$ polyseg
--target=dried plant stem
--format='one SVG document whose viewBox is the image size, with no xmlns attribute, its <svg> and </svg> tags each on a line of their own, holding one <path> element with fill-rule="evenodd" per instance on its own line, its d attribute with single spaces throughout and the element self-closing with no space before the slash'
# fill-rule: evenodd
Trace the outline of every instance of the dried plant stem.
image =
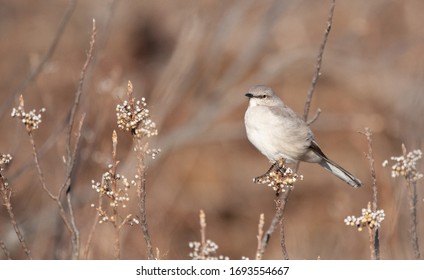
<svg viewBox="0 0 424 280">
<path fill-rule="evenodd" d="M 100 217 L 97 212 L 96 214 L 93 223 L 88 236 L 85 248 L 84 247 L 83 259 L 88 259 L 88 255 L 92 240 L 94 233 L 98 223 L 99 223 L 99 217 Z M 99 197 L 97 205 L 100 207 L 102 206 L 102 194 L 100 194 Z"/>
<path fill-rule="evenodd" d="M 316 85 L 321 75 L 321 68 L 324 50 L 331 30 L 335 5 L 335 0 L 332 0 L 331 2 L 329 11 L 327 19 L 327 26 L 324 33 L 321 44 L 320 45 L 318 54 L 315 66 L 315 71 L 311 83 L 310 87 L 307 94 L 307 97 L 304 108 L 303 120 L 307 121 L 309 113 L 313 95 L 315 91 Z"/>
<path fill-rule="evenodd" d="M 321 68 L 323 56 L 325 48 L 331 29 L 332 25 L 335 6 L 335 0 L 332 0 L 330 6 L 327 19 L 327 26 L 324 32 L 322 40 L 319 49 L 316 61 L 315 67 L 315 71 L 313 75 L 310 87 L 307 93 L 306 101 L 305 101 L 303 118 L 305 122 L 308 122 L 308 117 L 312 100 L 313 95 L 318 81 L 321 74 Z M 262 249 L 264 252 L 268 244 L 271 236 L 275 230 L 276 226 L 280 223 L 280 243 L 284 259 L 289 259 L 289 258 L 285 242 L 285 232 L 283 219 L 284 217 L 284 211 L 291 191 L 289 188 L 284 194 L 282 198 L 280 193 L 277 203 L 277 208 L 276 212 L 266 233 L 262 239 Z M 318 110 L 315 116 L 309 123 L 314 122 L 318 117 L 320 113 L 320 110 Z M 298 170 L 299 162 L 296 167 L 295 172 Z"/>
<path fill-rule="evenodd" d="M 362 132 L 366 137 L 368 144 L 368 152 L 366 156 L 370 164 L 371 175 L 372 179 L 372 202 L 368 208 L 372 209 L 373 213 L 377 211 L 378 203 L 377 205 L 378 199 L 377 201 L 378 196 L 377 181 L 375 167 L 375 162 L 373 153 L 372 138 L 372 134 L 370 128 L 365 128 L 365 132 Z M 370 248 L 371 259 L 375 260 L 379 260 L 380 258 L 379 235 L 379 231 L 377 227 L 372 229 L 368 228 L 369 232 L 369 236 Z"/>
<path fill-rule="evenodd" d="M 76 114 L 83 91 L 83 87 L 87 69 L 93 59 L 93 54 L 96 37 L 96 29 L 95 20 L 93 19 L 90 45 L 85 62 L 81 71 L 78 88 L 76 93 L 74 102 L 69 115 L 68 126 L 66 152 L 66 174 L 64 182 L 59 191 L 58 198 L 62 196 L 62 192 L 66 190 L 67 202 L 69 211 L 69 215 L 72 228 L 71 235 L 72 233 L 72 259 L 79 259 L 80 243 L 80 236 L 78 228 L 76 225 L 75 218 L 73 210 L 71 194 L 72 176 L 74 172 L 75 168 L 76 155 L 78 149 L 82 126 L 85 114 L 81 119 L 78 126 L 74 149 L 71 149 L 71 145 L 72 133 L 75 121 Z"/>
<path fill-rule="evenodd" d="M 408 196 L 408 200 L 410 211 L 410 231 L 411 243 L 415 259 L 420 259 L 419 241 L 418 237 L 417 228 L 417 211 L 416 207 L 417 201 L 416 182 L 409 176 L 404 177 L 406 181 L 406 185 Z M 407 159 L 407 151 L 406 147 L 403 143 L 402 148 L 403 157 Z"/>
<path fill-rule="evenodd" d="M 139 198 L 140 223 L 142 230 L 147 249 L 147 253 L 148 259 L 152 260 L 155 259 L 153 247 L 150 235 L 147 221 L 146 206 L 146 177 L 145 154 L 146 144 L 143 144 L 140 139 L 138 139 L 134 135 L 135 146 L 138 163 L 137 165 L 137 169 L 139 180 L 138 188 L 137 191 Z"/>
<path fill-rule="evenodd" d="M 410 179 L 407 179 L 407 185 L 406 185 L 408 193 L 408 197 L 410 212 L 410 229 L 411 243 L 415 259 L 420 259 L 419 238 L 418 239 L 417 228 L 417 214 L 416 207 L 417 201 L 416 182 L 412 182 Z"/>
<path fill-rule="evenodd" d="M 114 221 L 113 225 L 114 224 L 115 231 L 114 232 L 114 255 L 115 259 L 119 260 L 121 258 L 120 249 L 120 232 Z"/>
<path fill-rule="evenodd" d="M 86 60 L 81 71 L 78 89 L 75 95 L 75 100 L 69 114 L 68 125 L 66 152 L 66 174 L 64 182 L 61 188 L 59 189 L 58 200 L 62 197 L 62 193 L 66 190 L 66 198 L 69 214 L 70 223 L 72 228 L 71 232 L 72 238 L 72 259 L 79 259 L 80 243 L 80 237 L 79 230 L 76 224 L 72 203 L 71 190 L 72 178 L 75 168 L 76 155 L 78 150 L 82 127 L 85 115 L 82 116 L 77 129 L 77 134 L 73 151 L 71 148 L 71 142 L 73 129 L 75 121 L 76 113 L 83 90 L 83 88 L 86 72 L 89 65 L 93 58 L 93 54 L 96 32 L 95 21 L 93 20 L 92 32 L 91 35 L 90 46 L 88 51 Z"/>
<path fill-rule="evenodd" d="M 82 126 L 85 118 L 85 114 L 83 114 L 79 123 L 78 130 L 77 128 L 76 143 L 74 149 L 73 155 L 68 162 L 68 174 L 66 182 L 64 186 L 59 193 L 58 197 L 61 197 L 61 192 L 66 188 L 67 190 L 66 195 L 69 212 L 70 221 L 72 226 L 72 257 L 74 259 L 79 259 L 80 243 L 80 235 L 78 227 L 76 225 L 75 217 L 73 209 L 71 193 L 71 179 L 74 168 L 76 153 L 79 146 Z"/>
<path fill-rule="evenodd" d="M 263 226 L 264 228 L 264 215 L 262 212 L 260 215 L 258 226 L 258 233 L 257 238 L 258 244 L 256 253 L 255 258 L 257 260 L 261 260 L 263 257 L 264 252 L 263 250 L 262 243 L 262 239 L 264 235 Z"/>
<path fill-rule="evenodd" d="M 42 188 L 46 193 L 49 197 L 57 203 L 59 209 L 59 213 L 64 223 L 71 234 L 72 234 L 72 226 L 67 217 L 62 203 L 61 203 L 60 199 L 51 192 L 47 186 L 45 181 L 44 174 L 39 163 L 39 158 L 36 145 L 34 139 L 32 131 L 28 131 L 28 133 L 30 141 L 32 147 L 32 151 L 34 159 L 34 162 L 37 170 L 38 178 L 40 182 Z"/>
<path fill-rule="evenodd" d="M 119 206 L 115 205 L 112 208 L 112 214 L 111 219 L 114 229 L 114 255 L 116 259 L 120 259 L 120 228 L 118 224 L 119 215 L 118 214 L 118 207 Z M 113 195 L 117 195 L 117 184 L 116 180 L 117 180 L 116 176 L 117 172 L 116 171 L 118 162 L 116 158 L 116 153 L 117 143 L 118 143 L 116 131 L 114 129 L 112 136 L 112 159 L 111 176 L 112 174 L 111 189 Z"/>
<path fill-rule="evenodd" d="M 206 216 L 203 210 L 200 210 L 199 216 L 200 224 L 201 245 L 200 253 L 200 257 L 203 259 L 207 258 L 206 257 L 205 255 L 206 239 Z"/>
<path fill-rule="evenodd" d="M 19 226 L 17 224 L 15 216 L 13 210 L 10 198 L 11 196 L 11 192 L 10 188 L 6 185 L 5 180 L 1 173 L 0 174 L 0 190 L 3 203 L 9 215 L 9 217 L 15 232 L 17 236 L 22 248 L 24 251 L 27 257 L 27 259 L 32 259 L 31 254 L 31 253 L 23 235 L 20 230 Z M 2 244 L 3 251 L 5 252 L 6 256 L 9 260 L 10 258 L 10 254 L 8 257 L 8 252 L 4 244 Z"/>
<path fill-rule="evenodd" d="M 279 221 L 280 227 L 280 244 L 284 260 L 289 260 L 289 256 L 286 245 L 285 238 L 284 216 L 284 212 L 286 204 L 287 204 L 289 195 L 291 191 L 289 188 L 283 195 L 283 197 L 277 200 L 277 212 L 279 212 L 278 216 L 280 217 Z"/>
</svg>

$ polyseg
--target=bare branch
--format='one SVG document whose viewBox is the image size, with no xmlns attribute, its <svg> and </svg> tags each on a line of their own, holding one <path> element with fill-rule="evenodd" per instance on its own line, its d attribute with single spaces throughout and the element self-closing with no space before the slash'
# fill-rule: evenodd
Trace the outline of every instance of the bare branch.
<svg viewBox="0 0 424 280">
<path fill-rule="evenodd" d="M 365 128 L 365 132 L 360 132 L 366 136 L 368 144 L 368 152 L 366 155 L 367 159 L 369 160 L 372 180 L 372 203 L 371 208 L 373 212 L 377 212 L 377 194 L 378 194 L 376 174 L 375 167 L 375 162 L 373 153 L 372 140 L 372 134 L 370 128 Z M 371 259 L 380 259 L 379 236 L 379 231 L 377 227 L 373 228 L 373 229 L 369 228 L 369 238 L 371 255 Z"/>
<path fill-rule="evenodd" d="M 406 186 L 408 194 L 408 199 L 410 211 L 410 227 L 411 243 L 415 259 L 420 259 L 420 255 L 419 242 L 417 231 L 417 208 L 416 210 L 417 200 L 416 181 L 411 178 L 411 176 L 406 176 Z M 407 150 L 404 144 L 402 144 L 402 152 L 405 159 L 407 158 Z"/>
<path fill-rule="evenodd" d="M 62 194 L 65 189 L 66 191 L 67 200 L 72 228 L 72 255 L 73 259 L 79 259 L 79 254 L 80 244 L 79 231 L 76 225 L 73 209 L 70 189 L 71 189 L 73 171 L 74 171 L 76 155 L 79 145 L 80 135 L 81 137 L 81 131 L 84 119 L 84 114 L 80 121 L 77 130 L 77 134 L 73 151 L 71 148 L 71 143 L 73 127 L 75 122 L 76 114 L 83 91 L 83 87 L 88 66 L 93 59 L 93 54 L 96 37 L 96 28 L 95 21 L 93 18 L 93 22 L 91 35 L 90 46 L 88 51 L 86 60 L 81 71 L 79 83 L 74 102 L 70 112 L 68 123 L 66 154 L 66 165 L 67 167 L 65 180 L 59 191 L 58 198 L 59 200 Z"/>
<path fill-rule="evenodd" d="M 200 210 L 199 216 L 200 224 L 201 245 L 200 256 L 203 259 L 205 259 L 206 255 L 205 257 L 206 238 L 206 216 L 203 210 Z"/>
<path fill-rule="evenodd" d="M 307 122 L 308 117 L 310 109 L 312 98 L 315 91 L 316 85 L 320 76 L 321 67 L 323 55 L 332 25 L 334 11 L 335 5 L 335 0 L 332 0 L 331 2 L 329 11 L 327 19 L 327 26 L 324 33 L 319 49 L 315 66 L 315 71 L 311 83 L 310 87 L 307 93 L 304 109 L 303 119 Z M 285 259 L 288 259 L 288 254 L 285 243 L 285 233 L 283 219 L 285 207 L 289 197 L 291 190 L 289 189 L 284 193 L 284 197 L 279 197 L 277 205 L 277 210 L 265 235 L 262 239 L 262 247 L 264 252 L 269 242 L 271 236 L 275 230 L 277 224 L 280 224 L 280 241 L 283 255 Z M 299 164 L 298 162 L 294 172 L 297 171 Z M 315 117 L 314 117 L 311 122 L 315 120 Z"/>
<path fill-rule="evenodd" d="M 71 149 L 71 145 L 72 133 L 73 127 L 75 122 L 76 112 L 78 108 L 80 99 L 83 92 L 83 88 L 87 69 L 90 63 L 93 59 L 93 55 L 94 47 L 96 39 L 96 29 L 95 20 L 93 19 L 92 31 L 91 35 L 90 46 L 88 51 L 86 60 L 81 70 L 79 83 L 77 91 L 75 95 L 75 99 L 69 115 L 67 137 L 67 142 L 66 151 L 67 157 L 66 161 L 67 167 L 67 174 L 63 185 L 60 191 L 59 198 L 64 189 L 69 192 L 68 188 L 70 188 L 71 184 L 71 177 L 74 166 L 75 160 L 75 156 L 78 144 L 78 140 L 72 153 Z"/>
<path fill-rule="evenodd" d="M 417 209 L 416 211 L 417 198 L 416 183 L 415 181 L 407 180 L 408 199 L 409 203 L 410 213 L 410 228 L 411 242 L 415 259 L 420 259 L 419 238 L 418 239 L 417 228 Z"/>
<path fill-rule="evenodd" d="M 307 121 L 308 116 L 313 95 L 315 91 L 316 85 L 321 74 L 321 68 L 324 51 L 329 35 L 331 30 L 333 17 L 335 6 L 335 0 L 331 1 L 330 9 L 328 15 L 327 22 L 327 26 L 324 33 L 317 58 L 315 66 L 315 71 L 311 83 L 310 87 L 308 91 L 304 109 L 303 120 Z"/>
<path fill-rule="evenodd" d="M 262 212 L 260 215 L 258 226 L 258 234 L 257 236 L 258 244 L 255 259 L 257 260 L 261 260 L 264 252 L 261 250 L 263 249 L 262 244 L 262 240 L 264 233 L 263 229 L 264 225 L 264 215 Z"/>
<path fill-rule="evenodd" d="M 153 247 L 150 235 L 147 221 L 146 204 L 146 169 L 144 156 L 145 152 L 144 150 L 144 146 L 139 138 L 138 140 L 135 135 L 133 139 L 134 139 L 137 152 L 136 154 L 138 162 L 137 166 L 137 170 L 139 179 L 138 189 L 137 190 L 139 198 L 140 223 L 142 230 L 144 239 L 146 244 L 148 257 L 150 260 L 154 259 L 154 254 Z"/>
</svg>

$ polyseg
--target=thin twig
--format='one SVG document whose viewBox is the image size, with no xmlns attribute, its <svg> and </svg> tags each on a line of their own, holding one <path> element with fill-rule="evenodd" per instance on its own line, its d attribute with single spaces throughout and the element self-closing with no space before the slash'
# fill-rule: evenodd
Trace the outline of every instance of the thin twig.
<svg viewBox="0 0 424 280">
<path fill-rule="evenodd" d="M 72 236 L 72 258 L 75 259 L 79 259 L 80 243 L 80 235 L 78 227 L 76 225 L 75 217 L 73 209 L 71 193 L 69 190 L 66 194 L 67 201 L 69 212 L 70 221 L 73 229 Z M 75 161 L 76 153 L 78 149 L 80 141 L 82 125 L 83 125 L 85 117 L 85 114 L 83 114 L 79 123 L 79 125 L 77 129 L 76 142 L 72 158 L 72 166 L 74 165 Z M 73 167 L 70 167 L 70 174 L 72 173 Z M 71 180 L 69 180 L 69 187 L 71 183 Z M 71 178 L 70 176 L 69 179 Z"/>
<path fill-rule="evenodd" d="M 375 167 L 375 162 L 373 153 L 372 138 L 372 134 L 370 129 L 369 128 L 365 128 L 365 133 L 362 133 L 366 136 L 368 144 L 368 153 L 366 156 L 370 163 L 371 174 L 372 180 L 372 210 L 373 212 L 377 211 L 378 193 L 377 185 L 377 181 Z"/>
<path fill-rule="evenodd" d="M 72 152 L 71 147 L 72 132 L 75 121 L 76 113 L 78 108 L 81 96 L 82 96 L 84 83 L 87 69 L 90 63 L 93 59 L 93 55 L 94 47 L 96 39 L 96 29 L 95 20 L 93 19 L 92 31 L 91 33 L 90 46 L 87 55 L 86 60 L 82 68 L 79 81 L 78 88 L 75 95 L 75 99 L 73 105 L 69 114 L 67 137 L 66 153 L 67 157 L 66 161 L 67 165 L 67 173 L 65 178 L 65 182 L 60 190 L 59 197 L 60 197 L 62 192 L 65 190 L 68 192 L 71 185 L 71 176 L 74 168 L 76 149 L 77 151 L 78 142 L 76 142 L 74 150 Z"/>
<path fill-rule="evenodd" d="M 410 228 L 411 242 L 415 259 L 420 259 L 420 255 L 419 242 L 417 231 L 417 214 L 416 207 L 417 201 L 416 182 L 411 182 L 411 180 L 407 179 L 407 183 L 408 197 L 410 212 Z"/>
<path fill-rule="evenodd" d="M 114 129 L 112 136 L 112 165 L 111 169 L 112 177 L 111 190 L 113 194 L 113 195 L 117 195 L 117 166 L 118 162 L 116 156 L 117 143 L 118 143 L 116 131 Z M 119 218 L 118 211 L 116 203 L 112 208 L 112 223 L 114 227 L 115 238 L 114 241 L 114 249 L 115 257 L 116 259 L 120 259 L 120 232 L 118 224 L 118 216 Z"/>
<path fill-rule="evenodd" d="M 308 91 L 304 109 L 303 120 L 307 121 L 312 100 L 313 95 L 315 91 L 316 85 L 321 75 L 321 68 L 324 51 L 331 29 L 332 25 L 333 17 L 335 6 L 335 0 L 332 0 L 331 3 L 329 13 L 328 12 L 327 25 L 320 46 L 315 66 L 315 70 L 310 87 Z"/>
<path fill-rule="evenodd" d="M 408 199 L 410 211 L 410 227 L 411 243 L 415 259 L 420 259 L 420 253 L 418 236 L 417 231 L 417 213 L 416 208 L 417 200 L 416 183 L 413 179 L 408 176 L 404 179 L 406 179 L 406 186 L 408 194 Z M 403 156 L 406 160 L 407 156 L 407 152 L 406 148 L 404 144 L 402 144 L 402 148 Z"/>
<path fill-rule="evenodd" d="M 66 215 L 65 211 L 61 202 L 58 197 L 53 194 L 49 189 L 46 184 L 44 176 L 44 174 L 39 163 L 39 158 L 32 131 L 28 131 L 28 133 L 30 141 L 32 147 L 32 151 L 39 181 L 43 190 L 46 192 L 49 197 L 57 203 L 59 209 L 59 213 L 67 228 L 71 234 L 73 230 L 71 225 Z"/>
<path fill-rule="evenodd" d="M 134 145 L 136 153 L 137 163 L 137 177 L 139 181 L 137 187 L 137 191 L 139 203 L 140 221 L 140 225 L 143 233 L 143 237 L 146 244 L 147 253 L 148 259 L 152 260 L 156 258 L 154 258 L 154 252 L 150 234 L 148 225 L 147 221 L 146 204 L 146 172 L 145 157 L 148 143 L 143 143 L 142 139 L 138 138 L 137 133 L 137 128 L 131 128 L 131 132 L 133 139 Z M 133 86 L 130 80 L 127 87 L 128 103 L 129 108 L 130 106 L 130 111 L 134 113 L 136 104 L 134 102 L 135 100 L 133 96 Z M 133 120 L 136 117 L 136 113 L 130 115 Z"/>
<path fill-rule="evenodd" d="M 258 226 L 258 233 L 257 238 L 258 244 L 256 253 L 255 258 L 256 260 L 260 260 L 263 258 L 263 254 L 264 252 L 262 246 L 262 239 L 264 235 L 263 226 L 264 228 L 264 215 L 262 212 L 260 215 Z"/>
<path fill-rule="evenodd" d="M 87 55 L 86 60 L 82 68 L 80 75 L 79 84 L 75 95 L 75 99 L 69 114 L 67 137 L 66 154 L 66 173 L 65 180 L 59 191 L 58 198 L 60 198 L 64 190 L 66 190 L 67 201 L 69 210 L 70 220 L 72 227 L 72 259 L 79 259 L 80 242 L 79 231 L 76 225 L 75 218 L 73 210 L 71 194 L 72 175 L 75 168 L 76 155 L 79 145 L 79 143 L 84 116 L 81 118 L 78 128 L 74 148 L 72 151 L 71 145 L 72 133 L 75 121 L 77 108 L 78 109 L 83 90 L 84 83 L 87 69 L 93 59 L 93 54 L 96 37 L 96 29 L 95 20 L 93 19 L 91 36 L 89 49 Z"/>
<path fill-rule="evenodd" d="M 331 2 L 329 11 L 327 19 L 327 26 L 324 32 L 322 40 L 319 49 L 315 66 L 315 71 L 313 75 L 310 87 L 307 93 L 304 109 L 303 120 L 307 122 L 313 95 L 315 91 L 316 85 L 321 74 L 321 68 L 323 56 L 326 44 L 331 30 L 335 5 L 335 0 L 332 0 Z M 280 238 L 280 242 L 283 255 L 285 259 L 288 259 L 288 254 L 285 243 L 285 233 L 283 219 L 285 207 L 287 203 L 289 195 L 291 191 L 289 188 L 284 194 L 284 197 L 279 196 L 278 200 L 281 202 L 277 204 L 277 210 L 265 235 L 262 239 L 262 247 L 264 252 L 269 242 L 271 236 L 275 230 L 278 223 L 281 227 L 280 230 L 281 235 Z M 294 172 L 296 172 L 300 163 L 298 162 Z"/>
<path fill-rule="evenodd" d="M 200 253 L 201 260 L 206 258 L 205 254 L 206 240 L 206 216 L 203 210 L 200 210 L 199 216 L 200 224 L 201 246 Z"/>
<path fill-rule="evenodd" d="M 21 245 L 21 246 L 27 257 L 27 259 L 32 259 L 31 254 L 31 253 L 23 235 L 21 232 L 16 220 L 13 210 L 10 198 L 11 196 L 11 190 L 2 174 L 0 172 L 0 190 L 3 203 L 9 215 L 9 217 L 15 232 Z M 8 256 L 7 254 L 8 252 L 5 246 L 3 247 L 4 244 L 2 244 L 3 251 L 5 252 L 6 257 L 10 259 L 10 255 Z"/>
<path fill-rule="evenodd" d="M 291 191 L 291 189 L 287 189 L 284 193 L 283 197 L 279 198 L 278 202 L 277 203 L 277 210 L 279 219 L 278 221 L 280 225 L 280 244 L 284 259 L 289 260 L 289 256 L 286 245 L 285 240 L 285 236 L 284 217 L 284 213 L 286 205 L 288 201 L 289 195 Z"/>
<path fill-rule="evenodd" d="M 139 198 L 140 223 L 142 230 L 144 239 L 146 244 L 147 250 L 148 259 L 154 259 L 154 252 L 152 243 L 150 235 L 147 221 L 146 204 L 146 168 L 144 158 L 145 148 L 140 139 L 138 139 L 134 135 L 134 141 L 136 141 L 135 146 L 137 150 L 137 161 L 138 159 L 137 169 L 139 178 L 139 182 L 137 191 Z"/>
<path fill-rule="evenodd" d="M 88 259 L 88 255 L 92 240 L 94 233 L 98 223 L 99 223 L 99 219 L 100 215 L 96 212 L 95 218 L 94 219 L 93 224 L 89 233 L 84 251 L 83 257 L 84 259 Z M 98 207 L 102 208 L 102 193 L 99 194 L 98 203 Z"/>
<path fill-rule="evenodd" d="M 68 219 L 65 211 L 59 197 L 54 195 L 47 186 L 43 172 L 40 165 L 38 150 L 35 143 L 33 132 L 33 130 L 38 128 L 37 122 L 34 123 L 34 119 L 32 119 L 27 122 L 24 122 L 25 126 L 30 142 L 32 149 L 32 153 L 37 172 L 38 178 L 42 188 L 51 199 L 55 201 L 59 209 L 59 213 L 68 230 L 72 235 L 73 231 L 71 224 Z M 19 101 L 19 107 L 18 107 L 21 112 L 17 114 L 25 113 L 23 96 L 21 94 Z M 41 119 L 37 121 L 41 123 Z"/>
<path fill-rule="evenodd" d="M 6 109 L 9 108 L 14 99 L 21 95 L 24 91 L 38 76 L 44 68 L 47 63 L 52 56 L 55 51 L 58 44 L 64 32 L 64 30 L 70 19 L 72 14 L 75 9 L 76 4 L 76 0 L 69 0 L 65 13 L 60 22 L 58 28 L 50 45 L 48 49 L 43 57 L 39 63 L 30 73 L 15 92 L 3 103 L 0 109 L 0 119 L 2 116 Z"/>
<path fill-rule="evenodd" d="M 376 212 L 378 207 L 377 200 L 378 191 L 377 187 L 377 183 L 375 167 L 375 162 L 373 153 L 372 138 L 372 134 L 370 128 L 365 128 L 365 132 L 360 132 L 365 135 L 368 143 L 368 152 L 366 156 L 370 164 L 371 175 L 372 179 L 372 202 L 369 208 L 372 209 L 372 212 Z M 376 260 L 380 260 L 379 236 L 379 232 L 377 227 L 373 228 L 369 228 L 369 239 L 370 245 L 371 259 Z"/>
</svg>

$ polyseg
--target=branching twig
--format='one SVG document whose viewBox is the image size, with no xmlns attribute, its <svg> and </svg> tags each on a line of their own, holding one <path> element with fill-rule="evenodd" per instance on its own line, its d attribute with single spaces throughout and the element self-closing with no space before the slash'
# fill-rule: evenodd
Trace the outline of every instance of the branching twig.
<svg viewBox="0 0 424 280">
<path fill-rule="evenodd" d="M 35 142 L 32 131 L 28 131 L 28 133 L 30 141 L 32 147 L 32 151 L 36 168 L 37 170 L 38 178 L 42 188 L 50 198 L 56 202 L 58 206 L 60 215 L 66 226 L 70 232 L 71 234 L 72 232 L 72 227 L 66 215 L 63 205 L 58 197 L 53 194 L 49 189 L 46 184 L 44 176 L 44 174 L 39 163 L 39 158 L 36 145 Z"/>
<path fill-rule="evenodd" d="M 318 54 L 315 66 L 315 71 L 311 83 L 310 87 L 307 93 L 306 101 L 305 101 L 303 118 L 305 122 L 307 122 L 313 95 L 315 91 L 316 85 L 321 74 L 321 68 L 324 51 L 329 35 L 332 25 L 334 11 L 335 5 L 335 0 L 332 0 L 331 3 L 327 19 L 327 26 L 324 32 L 323 38 L 320 45 Z M 280 241 L 283 255 L 285 259 L 288 259 L 288 255 L 287 250 L 285 244 L 285 239 L 283 217 L 286 204 L 291 191 L 289 188 L 284 194 L 284 196 L 279 195 L 278 200 L 276 213 L 273 218 L 269 227 L 265 235 L 262 239 L 262 247 L 264 252 L 268 244 L 269 240 L 277 225 L 278 224 L 282 225 L 281 226 L 280 234 L 281 232 Z M 297 171 L 299 163 L 298 162 L 295 172 Z"/>
<path fill-rule="evenodd" d="M 67 202 L 69 210 L 70 221 L 72 226 L 72 259 L 79 259 L 80 242 L 79 231 L 76 225 L 73 209 L 71 195 L 72 174 L 74 173 L 75 161 L 80 139 L 82 125 L 84 120 L 84 115 L 81 119 L 78 126 L 74 149 L 71 149 L 71 145 L 72 133 L 76 116 L 76 112 L 78 108 L 81 96 L 82 96 L 84 83 L 87 69 L 90 63 L 93 59 L 93 54 L 96 37 L 96 28 L 95 21 L 93 18 L 92 30 L 91 34 L 90 45 L 85 62 L 80 73 L 80 78 L 77 91 L 76 92 L 74 102 L 69 114 L 67 137 L 66 154 L 66 174 L 64 183 L 59 191 L 58 198 L 60 198 L 64 190 L 66 190 Z"/>
<path fill-rule="evenodd" d="M 146 170 L 145 157 L 148 153 L 154 159 L 161 149 L 148 149 L 148 143 L 146 139 L 157 134 L 156 124 L 151 120 L 145 99 L 137 100 L 133 99 L 133 86 L 130 80 L 128 83 L 127 92 L 128 100 L 125 100 L 122 104 L 118 104 L 116 109 L 117 113 L 117 123 L 119 128 L 131 133 L 133 140 L 134 149 L 137 160 L 137 176 L 136 174 L 137 183 L 138 203 L 140 219 L 136 221 L 140 224 L 147 249 L 147 255 L 149 259 L 154 259 L 154 252 L 147 221 L 146 204 Z"/>
<path fill-rule="evenodd" d="M 41 122 L 41 114 L 36 114 L 35 110 L 25 112 L 23 96 L 21 94 L 19 101 L 19 105 L 17 109 L 13 107 L 12 117 L 20 118 L 25 125 L 26 130 L 29 137 L 30 142 L 32 149 L 32 153 L 37 172 L 38 178 L 39 181 L 43 190 L 51 199 L 55 201 L 59 209 L 59 213 L 68 230 L 72 235 L 73 231 L 72 226 L 67 216 L 59 196 L 55 196 L 50 190 L 47 186 L 44 175 L 40 165 L 38 150 L 36 146 L 33 134 L 34 130 L 38 129 L 39 125 Z M 44 113 L 44 108 L 39 111 Z"/>
<path fill-rule="evenodd" d="M 71 148 L 71 143 L 73 127 L 75 122 L 76 112 L 78 108 L 80 99 L 83 92 L 83 87 L 85 79 L 86 72 L 89 65 L 93 58 L 93 54 L 96 37 L 96 31 L 95 20 L 93 19 L 92 31 L 91 35 L 90 46 L 87 55 L 87 57 L 80 74 L 80 78 L 78 88 L 75 95 L 75 99 L 72 107 L 69 114 L 69 118 L 67 126 L 68 128 L 67 134 L 66 157 L 66 161 L 67 169 L 66 174 L 65 181 L 61 188 L 59 194 L 59 198 L 64 190 L 69 194 L 69 189 L 71 185 L 71 179 L 72 173 L 74 169 L 75 159 L 79 141 L 79 136 L 77 136 L 76 142 L 73 152 Z M 82 121 L 81 119 L 77 134 L 80 135 L 82 125 Z"/>
<path fill-rule="evenodd" d="M 60 191 L 59 197 L 60 195 L 65 190 L 69 193 L 69 188 L 71 184 L 71 177 L 75 162 L 75 158 L 78 145 L 79 138 L 76 139 L 75 147 L 72 152 L 71 143 L 73 127 L 75 122 L 76 112 L 78 108 L 81 96 L 82 96 L 84 83 L 87 69 L 93 59 L 94 46 L 96 41 L 96 29 L 95 20 L 93 19 L 92 31 L 91 33 L 90 46 L 87 55 L 86 60 L 82 68 L 79 81 L 78 88 L 75 95 L 75 99 L 72 107 L 69 114 L 67 137 L 66 154 L 67 173 L 66 174 L 65 181 Z M 80 127 L 82 125 L 80 122 Z"/>
</svg>

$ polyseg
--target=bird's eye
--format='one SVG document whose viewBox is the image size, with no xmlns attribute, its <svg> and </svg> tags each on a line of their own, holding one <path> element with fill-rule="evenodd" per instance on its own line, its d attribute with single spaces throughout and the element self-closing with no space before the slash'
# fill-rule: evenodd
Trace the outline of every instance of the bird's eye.
<svg viewBox="0 0 424 280">
<path fill-rule="evenodd" d="M 267 95 L 261 95 L 260 98 L 263 99 L 267 98 Z"/>
</svg>

